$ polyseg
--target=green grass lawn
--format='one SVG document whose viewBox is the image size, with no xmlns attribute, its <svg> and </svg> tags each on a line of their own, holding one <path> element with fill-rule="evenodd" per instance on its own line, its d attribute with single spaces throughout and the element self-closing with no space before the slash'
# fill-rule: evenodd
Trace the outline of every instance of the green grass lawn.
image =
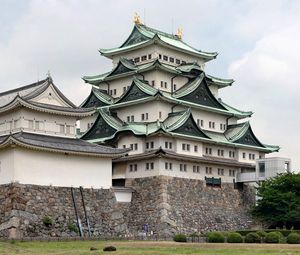
<svg viewBox="0 0 300 255">
<path fill-rule="evenodd" d="M 215 254 L 246 255 L 265 254 L 270 255 L 274 254 L 289 255 L 300 254 L 300 245 L 277 244 L 272 245 L 268 244 L 220 244 L 198 243 L 186 243 L 164 242 L 136 241 L 70 241 L 66 242 L 18 242 L 14 243 L 8 242 L 0 242 L 0 255 L 7 255 L 24 254 L 29 255 L 46 255 L 50 254 L 69 255 L 83 255 L 104 254 L 127 255 L 133 255 L 137 254 L 144 255 L 156 255 L 160 254 L 164 255 L 169 254 Z M 108 245 L 113 245 L 117 248 L 117 252 L 102 252 L 103 247 Z M 95 251 L 90 251 L 90 247 L 95 247 L 100 250 Z"/>
</svg>

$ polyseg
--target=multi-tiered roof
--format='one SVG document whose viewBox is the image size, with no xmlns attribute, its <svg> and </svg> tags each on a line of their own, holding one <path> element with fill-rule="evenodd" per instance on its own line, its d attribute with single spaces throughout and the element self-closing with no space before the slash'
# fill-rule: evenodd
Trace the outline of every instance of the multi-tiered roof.
<svg viewBox="0 0 300 255">
<path fill-rule="evenodd" d="M 81 106 L 86 107 L 97 107 L 99 114 L 93 125 L 81 138 L 98 143 L 108 142 L 112 143 L 118 138 L 120 134 L 130 132 L 137 136 L 146 136 L 163 133 L 169 136 L 195 139 L 209 143 L 236 147 L 253 149 L 267 153 L 279 150 L 279 146 L 264 145 L 254 134 L 248 121 L 227 126 L 223 133 L 204 130 L 194 120 L 191 109 L 198 109 L 219 114 L 239 120 L 249 117 L 254 113 L 250 111 L 243 111 L 235 108 L 215 97 L 211 91 L 209 86 L 215 86 L 219 89 L 232 85 L 233 80 L 214 77 L 205 73 L 200 65 L 196 62 L 172 65 L 155 58 L 145 63 L 136 63 L 131 59 L 127 59 L 120 57 L 118 62 L 112 71 L 93 76 L 84 76 L 83 80 L 93 86 L 90 94 Z M 200 58 L 205 62 L 216 58 L 217 53 L 210 53 L 197 50 L 182 41 L 181 37 L 165 33 L 148 27 L 142 24 L 136 24 L 127 40 L 119 47 L 111 49 L 101 49 L 100 53 L 109 58 L 155 44 Z M 167 102 L 171 104 L 184 106 L 187 110 L 176 112 L 171 112 L 165 120 L 150 122 L 131 122 L 120 120 L 115 112 L 119 109 L 132 105 L 141 105 L 146 102 L 151 102 L 157 100 Z M 180 88 L 174 91 L 172 86 L 171 92 L 152 87 L 147 80 L 141 79 L 138 75 L 151 70 L 161 70 L 179 76 L 188 77 L 188 82 Z M 124 77 L 133 77 L 129 88 L 118 98 L 108 95 L 107 91 L 99 88 L 103 84 Z"/>
</svg>

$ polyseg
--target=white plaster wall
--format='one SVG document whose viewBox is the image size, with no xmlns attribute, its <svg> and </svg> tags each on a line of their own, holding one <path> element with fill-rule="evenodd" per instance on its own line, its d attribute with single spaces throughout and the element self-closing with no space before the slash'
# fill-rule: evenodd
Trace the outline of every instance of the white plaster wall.
<svg viewBox="0 0 300 255">
<path fill-rule="evenodd" d="M 167 118 L 168 114 L 171 110 L 171 104 L 160 101 L 153 101 L 145 103 L 136 105 L 128 106 L 117 109 L 116 110 L 118 117 L 122 120 L 126 122 L 127 122 L 127 116 L 132 116 L 133 114 L 135 122 L 141 122 L 142 120 L 142 114 L 148 113 L 148 120 L 144 120 L 143 122 L 153 122 L 157 120 L 163 121 L 166 117 Z M 160 116 L 159 112 L 161 112 L 161 118 L 158 117 Z"/>
<path fill-rule="evenodd" d="M 129 156 L 130 155 L 136 154 L 143 153 L 145 149 L 145 145 L 144 138 L 140 138 L 133 135 L 127 135 L 129 136 L 124 136 L 119 139 L 118 142 L 118 148 L 124 148 L 123 145 L 127 146 L 126 147 L 126 148 L 130 148 L 130 144 L 137 144 L 138 147 L 137 150 L 134 149 L 128 152 Z"/>
<path fill-rule="evenodd" d="M 126 88 L 131 85 L 132 81 L 132 76 L 133 75 L 129 76 L 112 80 L 107 82 L 107 83 L 103 83 L 99 85 L 99 88 L 103 90 L 108 90 L 108 85 L 109 83 L 109 90 L 112 90 L 113 94 L 111 96 L 115 98 L 117 98 L 121 96 L 124 92 L 124 91 L 123 87 L 127 87 Z M 114 89 L 116 89 L 116 94 L 114 94 Z M 109 92 L 106 93 L 110 94 Z M 137 76 L 140 77 L 142 76 Z"/>
<path fill-rule="evenodd" d="M 77 187 L 82 186 L 86 188 L 110 188 L 112 185 L 112 168 L 111 159 L 107 158 L 94 157 L 74 155 L 69 155 L 57 153 L 52 153 L 21 149 L 22 148 L 16 148 L 14 157 L 15 171 L 15 181 L 25 184 L 48 185 L 70 187 L 72 186 Z"/>
<path fill-rule="evenodd" d="M 15 180 L 14 173 L 14 149 L 12 148 L 9 148 L 5 149 L 1 149 L 0 152 L 0 184 L 6 184 L 14 181 Z"/>
<path fill-rule="evenodd" d="M 235 175 L 238 173 L 239 169 L 235 167 L 222 167 L 217 165 L 188 162 L 186 162 L 179 160 L 170 159 L 162 158 L 156 159 L 146 159 L 142 161 L 133 161 L 127 162 L 127 167 L 126 178 L 139 178 L 152 176 L 159 175 L 176 177 L 194 179 L 205 180 L 205 176 L 210 177 L 221 178 L 222 182 L 227 182 L 232 183 L 236 176 L 229 176 L 229 169 L 235 170 Z M 137 164 L 138 168 L 137 172 L 129 172 L 129 164 Z M 146 162 L 154 162 L 154 170 L 146 170 Z M 180 171 L 180 164 L 187 164 L 187 172 Z M 200 172 L 198 173 L 193 172 L 193 166 L 200 166 Z M 166 163 L 172 163 L 172 170 L 164 168 Z M 206 168 L 207 166 L 212 168 L 212 174 L 206 174 Z M 224 175 L 218 175 L 218 168 L 224 169 Z"/>
<path fill-rule="evenodd" d="M 12 112 L 1 114 L 0 119 L 0 135 L 8 134 L 11 132 L 18 132 L 22 131 L 31 132 L 42 134 L 59 136 L 70 137 L 75 137 L 76 127 L 76 117 L 50 114 L 31 110 L 26 108 L 20 108 Z M 65 132 L 61 134 L 59 124 L 65 125 Z M 35 129 L 35 121 L 39 121 L 39 129 Z M 30 128 L 29 124 L 29 120 L 33 120 L 33 128 Z M 66 126 L 70 126 L 70 133 L 66 133 Z"/>
<path fill-rule="evenodd" d="M 82 133 L 87 131 L 88 129 L 88 125 L 90 125 L 90 128 L 92 123 L 95 123 L 95 121 L 98 116 L 98 114 L 96 113 L 91 116 L 86 117 L 80 120 L 79 122 L 80 128 L 80 132 L 82 132 Z"/>
<path fill-rule="evenodd" d="M 237 150 L 238 154 L 237 152 L 238 160 L 239 162 L 255 164 L 256 160 L 259 159 L 259 155 L 260 153 L 258 151 L 246 149 L 238 148 Z M 249 160 L 249 156 L 250 152 L 251 154 L 255 154 L 255 158 L 254 160 L 250 159 Z M 243 156 L 243 153 L 246 153 L 246 157 L 244 160 Z"/>
<path fill-rule="evenodd" d="M 59 96 L 51 84 L 45 91 L 36 97 L 30 100 L 35 102 L 47 104 L 59 106 L 69 107 L 69 105 Z"/>
<path fill-rule="evenodd" d="M 176 139 L 176 152 L 182 154 L 194 156 L 197 156 L 202 157 L 203 151 L 203 144 L 201 142 L 191 141 L 193 140 L 180 139 Z M 182 144 L 189 144 L 190 146 L 190 151 L 184 150 L 182 150 Z M 194 146 L 196 146 L 198 147 L 198 151 L 196 152 L 195 153 Z"/>
</svg>

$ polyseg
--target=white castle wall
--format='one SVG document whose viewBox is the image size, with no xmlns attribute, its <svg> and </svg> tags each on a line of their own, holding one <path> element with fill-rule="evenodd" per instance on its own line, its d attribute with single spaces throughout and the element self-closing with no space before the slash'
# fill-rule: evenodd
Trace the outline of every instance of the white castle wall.
<svg viewBox="0 0 300 255">
<path fill-rule="evenodd" d="M 18 147 L 13 149 L 0 150 L 0 161 L 1 165 L 0 178 L 0 184 L 4 184 L 12 182 L 18 182 L 24 184 L 51 185 L 55 186 L 68 187 L 72 186 L 77 187 L 82 186 L 88 188 L 110 188 L 112 184 L 112 170 L 111 159 L 107 158 L 93 157 L 55 153 L 44 152 L 19 148 Z"/>
<path fill-rule="evenodd" d="M 35 111 L 25 108 L 20 108 L 12 112 L 6 113 L 0 115 L 0 135 L 4 135 L 8 134 L 12 132 L 17 132 L 21 131 L 32 132 L 40 134 L 59 136 L 70 137 L 75 137 L 76 125 L 76 117 L 72 117 L 68 116 L 58 115 Z M 60 125 L 64 125 L 64 129 L 62 131 Z"/>
</svg>

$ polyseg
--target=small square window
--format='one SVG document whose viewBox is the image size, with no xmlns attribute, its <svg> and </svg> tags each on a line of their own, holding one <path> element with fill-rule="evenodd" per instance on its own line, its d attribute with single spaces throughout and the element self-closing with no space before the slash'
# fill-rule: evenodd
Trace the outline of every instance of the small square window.
<svg viewBox="0 0 300 255">
<path fill-rule="evenodd" d="M 171 63 L 174 63 L 174 58 L 172 57 L 170 57 L 169 60 Z"/>
<path fill-rule="evenodd" d="M 148 59 L 152 59 L 152 55 L 150 54 L 148 54 Z"/>
<path fill-rule="evenodd" d="M 176 64 L 180 65 L 178 64 L 180 64 L 180 60 L 178 59 L 176 59 Z"/>
<path fill-rule="evenodd" d="M 147 56 L 145 55 L 141 57 L 141 61 L 146 61 L 147 60 Z"/>
<path fill-rule="evenodd" d="M 135 59 L 134 57 L 134 62 L 136 63 L 140 62 L 140 57 L 136 57 Z"/>
<path fill-rule="evenodd" d="M 154 88 L 155 84 L 155 80 L 152 80 L 151 84 Z"/>
<path fill-rule="evenodd" d="M 163 58 L 164 61 L 168 61 L 168 56 L 164 55 Z"/>
</svg>

